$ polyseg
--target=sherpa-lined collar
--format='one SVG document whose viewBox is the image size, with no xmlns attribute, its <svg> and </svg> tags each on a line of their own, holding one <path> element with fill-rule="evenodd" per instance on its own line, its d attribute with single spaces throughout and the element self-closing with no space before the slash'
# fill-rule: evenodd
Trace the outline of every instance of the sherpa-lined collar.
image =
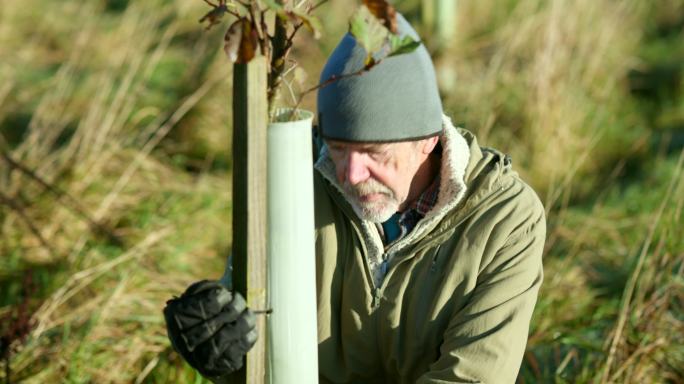
<svg viewBox="0 0 684 384">
<path fill-rule="evenodd" d="M 374 278 L 375 287 L 380 286 L 384 277 L 386 268 L 382 268 L 382 264 L 390 261 L 392 255 L 411 244 L 421 239 L 436 227 L 446 214 L 458 205 L 465 195 L 466 187 L 464 178 L 470 155 L 469 145 L 453 125 L 449 117 L 443 115 L 443 124 L 444 132 L 439 139 L 443 149 L 440 176 L 439 194 L 436 205 L 417 224 L 411 232 L 385 250 L 381 237 L 374 223 L 358 218 L 368 253 L 366 256 Z M 335 166 L 327 151 L 328 147 L 324 146 L 315 167 L 344 197 L 343 188 L 336 179 Z"/>
</svg>

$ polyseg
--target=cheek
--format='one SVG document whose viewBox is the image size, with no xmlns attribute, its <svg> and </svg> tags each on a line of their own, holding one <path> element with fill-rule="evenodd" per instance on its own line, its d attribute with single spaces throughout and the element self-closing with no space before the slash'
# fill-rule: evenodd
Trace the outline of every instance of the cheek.
<svg viewBox="0 0 684 384">
<path fill-rule="evenodd" d="M 397 186 L 400 190 L 400 196 L 402 200 L 406 199 L 408 197 L 410 188 L 410 179 L 406 178 L 406 174 L 403 173 L 398 176 L 398 181 Z"/>
<path fill-rule="evenodd" d="M 381 175 L 376 179 L 389 188 L 393 192 L 396 199 L 402 200 L 406 197 L 408 189 L 405 185 L 405 176 L 401 168 L 397 169 L 387 170 Z"/>
<path fill-rule="evenodd" d="M 345 166 L 344 161 L 343 161 L 341 156 L 335 156 L 335 154 L 331 153 L 330 154 L 330 158 L 332 161 L 334 165 L 335 169 L 335 174 L 339 182 L 343 182 L 345 170 Z"/>
<path fill-rule="evenodd" d="M 418 167 L 416 163 L 416 155 L 410 154 L 396 162 L 394 170 L 395 189 L 399 195 L 398 197 L 405 199 L 409 193 L 413 176 L 416 172 Z"/>
<path fill-rule="evenodd" d="M 345 172 L 346 172 L 344 164 L 343 164 L 339 162 L 335 162 L 335 169 L 337 180 L 341 183 L 343 183 L 345 178 Z"/>
</svg>

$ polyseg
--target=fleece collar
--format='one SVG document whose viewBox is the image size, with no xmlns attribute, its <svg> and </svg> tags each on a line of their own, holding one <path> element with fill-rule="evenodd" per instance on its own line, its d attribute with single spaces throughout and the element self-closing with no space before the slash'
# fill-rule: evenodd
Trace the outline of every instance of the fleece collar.
<svg viewBox="0 0 684 384">
<path fill-rule="evenodd" d="M 367 252 L 367 258 L 376 288 L 381 285 L 387 268 L 383 268 L 383 262 L 389 262 L 393 255 L 421 239 L 433 230 L 445 216 L 449 212 L 456 207 L 463 198 L 466 191 L 466 186 L 464 178 L 470 155 L 470 151 L 468 143 L 453 125 L 449 117 L 443 116 L 442 121 L 444 132 L 439 139 L 443 149 L 441 162 L 439 195 L 435 206 L 420 220 L 412 231 L 403 238 L 385 249 L 380 235 L 374 223 L 356 217 L 356 222 L 360 223 L 360 227 Z M 344 197 L 343 188 L 336 179 L 335 166 L 327 151 L 327 147 L 324 146 L 315 167 Z"/>
</svg>

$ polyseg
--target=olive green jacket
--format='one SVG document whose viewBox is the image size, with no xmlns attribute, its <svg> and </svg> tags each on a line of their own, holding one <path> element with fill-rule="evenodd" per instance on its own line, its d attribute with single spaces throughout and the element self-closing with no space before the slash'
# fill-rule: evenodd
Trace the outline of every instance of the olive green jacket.
<svg viewBox="0 0 684 384">
<path fill-rule="evenodd" d="M 315 180 L 319 370 L 321 383 L 513 383 L 519 370 L 527 339 L 530 320 L 542 279 L 542 252 L 545 235 L 544 210 L 535 192 L 521 180 L 511 167 L 510 159 L 495 150 L 479 147 L 474 136 L 467 131 L 454 128 L 445 117 L 445 132 L 440 141 L 443 147 L 440 192 L 437 204 L 406 237 L 385 249 L 374 225 L 358 218 L 342 195 L 334 175 L 334 165 L 324 150 L 316 165 Z M 385 273 L 378 267 L 384 258 L 390 259 Z"/>
</svg>

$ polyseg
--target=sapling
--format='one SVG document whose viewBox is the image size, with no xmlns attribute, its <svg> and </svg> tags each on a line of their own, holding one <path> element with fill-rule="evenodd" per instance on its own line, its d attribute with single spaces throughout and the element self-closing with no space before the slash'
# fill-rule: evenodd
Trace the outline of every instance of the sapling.
<svg viewBox="0 0 684 384">
<path fill-rule="evenodd" d="M 266 56 L 268 64 L 268 101 L 269 119 L 273 121 L 285 74 L 290 72 L 298 64 L 290 57 L 294 39 L 303 26 L 309 30 L 316 39 L 320 36 L 322 28 L 320 21 L 313 12 L 329 0 L 312 1 L 308 0 L 219 0 L 215 3 L 209 0 L 202 0 L 213 8 L 199 20 L 209 29 L 219 24 L 226 14 L 235 20 L 227 27 L 224 39 L 224 51 L 231 62 L 241 64 L 249 62 L 257 55 Z M 415 50 L 421 43 L 408 36 L 401 37 L 397 33 L 397 18 L 395 8 L 385 0 L 363 0 L 349 21 L 349 31 L 367 52 L 365 66 L 356 72 L 326 79 L 300 93 L 288 119 L 295 120 L 300 103 L 306 95 L 345 77 L 358 76 L 371 69 L 389 57 Z M 267 22 L 274 16 L 273 22 Z"/>
</svg>

